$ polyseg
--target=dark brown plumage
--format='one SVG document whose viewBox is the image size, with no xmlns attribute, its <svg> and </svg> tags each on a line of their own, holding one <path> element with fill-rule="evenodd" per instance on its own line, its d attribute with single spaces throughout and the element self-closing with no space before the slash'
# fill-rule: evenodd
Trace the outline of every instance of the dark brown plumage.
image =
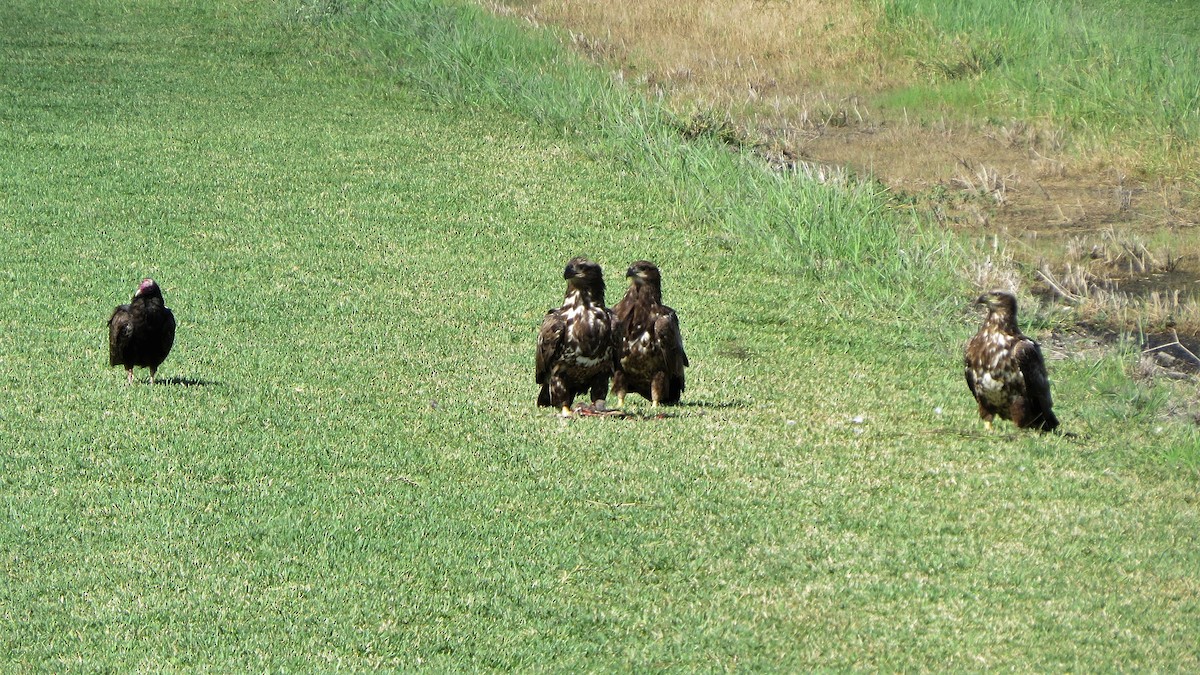
<svg viewBox="0 0 1200 675">
<path fill-rule="evenodd" d="M 123 365 L 127 372 L 127 383 L 133 383 L 133 367 L 146 367 L 150 369 L 150 382 L 153 383 L 156 372 L 171 350 L 175 336 L 176 324 L 173 314 L 165 305 L 160 288 L 153 279 L 147 278 L 142 281 L 129 304 L 121 305 L 115 308 L 108 322 L 109 330 L 110 366 Z"/>
<path fill-rule="evenodd" d="M 605 306 L 603 274 L 599 265 L 583 257 L 575 257 L 567 265 L 563 274 L 567 287 L 563 305 L 548 312 L 543 320 L 537 343 L 535 378 L 541 388 L 537 401 L 538 406 L 560 407 L 564 416 L 570 415 L 570 407 L 576 395 L 590 390 L 591 402 L 603 401 L 607 396 L 610 378 L 615 368 L 616 352 L 614 317 Z"/>
<path fill-rule="evenodd" d="M 994 416 L 1013 421 L 1019 428 L 1033 428 L 1049 432 L 1060 424 L 1053 413 L 1049 382 L 1043 356 L 1037 343 L 1021 333 L 1017 325 L 1017 305 L 1015 295 L 1005 291 L 992 291 L 979 297 L 975 302 L 988 308 L 988 315 L 978 333 L 967 342 L 964 361 L 966 382 L 978 404 L 979 414 L 989 430 Z"/>
<path fill-rule="evenodd" d="M 660 270 L 650 261 L 637 261 L 630 266 L 626 274 L 631 283 L 624 298 L 611 309 L 622 328 L 619 338 L 619 357 L 618 366 L 613 378 L 613 390 L 618 398 L 618 407 L 623 406 L 625 394 L 632 391 L 651 401 L 653 406 L 678 403 L 685 388 L 684 370 L 689 364 L 684 348 L 677 316 L 672 308 L 662 304 Z"/>
</svg>

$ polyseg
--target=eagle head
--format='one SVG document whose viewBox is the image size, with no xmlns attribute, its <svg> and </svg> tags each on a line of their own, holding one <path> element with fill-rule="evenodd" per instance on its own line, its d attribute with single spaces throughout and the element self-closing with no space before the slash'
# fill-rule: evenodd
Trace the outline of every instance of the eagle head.
<svg viewBox="0 0 1200 675">
<path fill-rule="evenodd" d="M 1019 335 L 1019 329 L 1017 325 L 1017 300 L 1013 293 L 1002 290 L 994 290 L 983 294 L 976 299 L 975 304 L 987 306 L 988 314 L 985 320 L 985 326 L 993 326 L 995 330 L 1011 335 Z"/>
<path fill-rule="evenodd" d="M 661 275 L 659 269 L 651 262 L 643 260 L 639 260 L 631 264 L 625 275 L 630 278 L 634 284 L 638 285 L 647 284 L 658 287 L 661 283 Z"/>
<path fill-rule="evenodd" d="M 141 282 L 133 298 L 147 298 L 162 297 L 160 288 L 156 282 L 151 278 L 144 278 Z"/>
<path fill-rule="evenodd" d="M 1017 301 L 1015 295 L 1010 292 L 1002 290 L 993 290 L 979 296 L 974 303 L 978 305 L 983 305 L 987 307 L 990 313 L 1015 317 L 1017 310 Z"/>
<path fill-rule="evenodd" d="M 600 265 L 582 256 L 577 256 L 569 261 L 564 270 L 563 276 L 568 282 L 569 291 L 573 289 L 586 292 L 594 299 L 603 304 L 605 287 L 602 270 Z"/>
</svg>

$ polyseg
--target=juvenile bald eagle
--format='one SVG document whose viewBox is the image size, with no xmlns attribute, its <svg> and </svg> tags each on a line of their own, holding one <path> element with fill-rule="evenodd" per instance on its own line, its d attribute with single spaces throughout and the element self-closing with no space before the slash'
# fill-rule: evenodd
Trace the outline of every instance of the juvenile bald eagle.
<svg viewBox="0 0 1200 675">
<path fill-rule="evenodd" d="M 617 350 L 615 320 L 611 311 L 605 307 L 605 287 L 601 266 L 583 257 L 575 257 L 567 265 L 562 276 L 567 280 L 567 289 L 562 307 L 548 311 L 543 321 L 537 340 L 535 379 L 541 388 L 537 401 L 538 406 L 560 407 L 564 416 L 570 416 L 570 407 L 576 395 L 589 391 L 592 403 L 603 401 L 607 397 L 609 382 L 615 368 Z"/>
<path fill-rule="evenodd" d="M 1053 413 L 1049 382 L 1043 357 L 1038 343 L 1021 333 L 1017 324 L 1017 303 L 1013 293 L 997 290 L 981 295 L 974 303 L 987 306 L 988 315 L 980 329 L 966 344 L 964 363 L 966 381 L 978 404 L 979 414 L 988 430 L 995 416 L 1011 420 L 1020 428 L 1033 428 L 1049 432 L 1060 424 Z"/>
<path fill-rule="evenodd" d="M 613 378 L 613 389 L 618 398 L 618 407 L 623 406 L 626 393 L 632 391 L 651 401 L 653 406 L 678 403 L 685 388 L 684 368 L 689 364 L 684 348 L 677 316 L 672 308 L 662 304 L 660 270 L 650 261 L 636 261 L 629 267 L 626 274 L 631 283 L 624 298 L 613 307 L 613 312 L 621 326 L 619 360 L 617 370 Z"/>
<path fill-rule="evenodd" d="M 127 372 L 127 385 L 133 382 L 133 367 L 146 367 L 150 369 L 150 381 L 153 385 L 157 369 L 169 354 L 175 337 L 176 323 L 172 311 L 165 307 L 160 287 L 153 279 L 147 278 L 141 282 L 130 303 L 116 306 L 109 320 L 110 366 L 123 365 Z"/>
</svg>

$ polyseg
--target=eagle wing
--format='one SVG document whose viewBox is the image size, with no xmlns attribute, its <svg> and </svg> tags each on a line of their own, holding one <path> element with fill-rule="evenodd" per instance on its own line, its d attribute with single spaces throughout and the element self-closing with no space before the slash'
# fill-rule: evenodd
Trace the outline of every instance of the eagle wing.
<svg viewBox="0 0 1200 675">
<path fill-rule="evenodd" d="M 1059 423 L 1053 414 L 1049 380 L 1043 356 L 1037 343 L 1029 338 L 1018 342 L 1013 351 L 1013 358 L 1021 370 L 1025 385 L 1025 396 L 1031 411 L 1036 415 L 1040 414 L 1044 421 L 1043 425 L 1049 430 Z"/>
<path fill-rule="evenodd" d="M 126 304 L 116 307 L 108 322 L 109 336 L 110 366 L 116 366 L 123 361 L 122 352 L 133 331 L 132 318 L 130 311 L 130 305 Z"/>
<path fill-rule="evenodd" d="M 557 310 L 549 310 L 545 316 L 538 336 L 535 366 L 535 378 L 537 385 L 545 383 L 554 364 L 558 359 L 561 353 L 566 328 L 566 324 Z"/>
<path fill-rule="evenodd" d="M 966 343 L 963 362 L 965 379 L 969 389 L 974 397 L 976 394 L 976 380 L 974 374 L 976 366 L 975 352 L 976 350 L 974 346 L 975 338 L 974 337 Z"/>
<path fill-rule="evenodd" d="M 609 321 L 609 340 L 611 345 L 612 361 L 614 372 L 620 369 L 620 362 L 623 350 L 623 337 L 625 333 L 625 326 L 623 317 L 613 307 L 607 310 Z"/>
<path fill-rule="evenodd" d="M 654 331 L 656 342 L 670 375 L 675 377 L 683 375 L 685 367 L 689 365 L 688 359 L 683 344 L 678 318 L 674 311 L 668 307 L 663 307 L 663 311 L 655 318 Z"/>
</svg>

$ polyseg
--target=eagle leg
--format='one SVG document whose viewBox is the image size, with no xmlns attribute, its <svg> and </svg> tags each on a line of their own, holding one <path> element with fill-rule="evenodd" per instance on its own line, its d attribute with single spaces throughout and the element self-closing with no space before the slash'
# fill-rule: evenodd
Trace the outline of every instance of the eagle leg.
<svg viewBox="0 0 1200 675">
<path fill-rule="evenodd" d="M 571 418 L 572 414 L 571 408 L 567 405 L 563 405 L 560 416 L 564 418 Z"/>
<path fill-rule="evenodd" d="M 1024 397 L 1015 397 L 1010 405 L 1010 413 L 1009 417 L 1018 428 L 1026 428 L 1032 426 L 1037 421 L 1030 419 L 1029 412 Z"/>
<path fill-rule="evenodd" d="M 612 380 L 612 391 L 617 395 L 617 408 L 623 408 L 626 393 L 625 376 L 623 370 L 616 370 L 613 375 Z"/>
<path fill-rule="evenodd" d="M 659 371 L 654 374 L 651 383 L 651 397 L 652 407 L 656 408 L 659 406 L 659 402 L 667 398 L 668 390 L 667 374 L 663 371 Z"/>
<path fill-rule="evenodd" d="M 132 384 L 134 377 L 133 369 L 134 368 L 130 367 L 126 369 L 127 371 L 127 386 Z"/>
<path fill-rule="evenodd" d="M 592 404 L 606 400 L 609 389 L 609 374 L 605 373 L 596 377 L 592 381 L 590 389 L 590 396 Z"/>
<path fill-rule="evenodd" d="M 992 427 L 992 421 L 995 417 L 995 413 L 988 409 L 984 404 L 982 400 L 977 399 L 978 413 L 980 417 L 984 421 L 985 429 L 986 431 L 990 431 Z"/>
<path fill-rule="evenodd" d="M 155 382 L 156 368 L 152 367 L 150 370 L 150 379 L 149 381 L 152 386 Z"/>
<path fill-rule="evenodd" d="M 566 384 L 560 376 L 554 375 L 548 381 L 546 387 L 548 391 L 548 396 L 545 400 L 545 405 L 555 407 L 561 407 L 565 411 L 569 411 L 573 396 Z M 543 403 L 539 395 L 539 406 Z"/>
</svg>

